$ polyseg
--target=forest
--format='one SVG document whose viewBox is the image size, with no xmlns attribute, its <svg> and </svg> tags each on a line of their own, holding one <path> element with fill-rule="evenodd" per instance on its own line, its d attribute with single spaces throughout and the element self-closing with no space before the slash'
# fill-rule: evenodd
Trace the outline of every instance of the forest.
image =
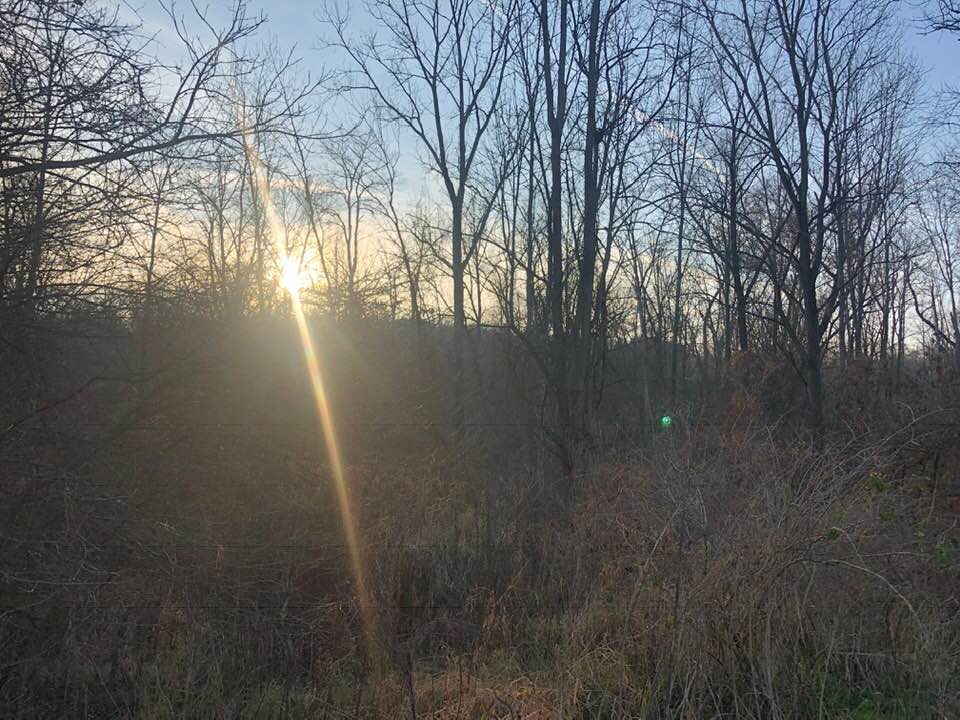
<svg viewBox="0 0 960 720">
<path fill-rule="evenodd" d="M 83 0 L 0 0 L 0 718 L 48 718 L 754 719 L 960 719 L 960 73 L 960 4 L 951 0 L 292 0 L 286 3 Z M 953 68 L 944 81 L 930 63 Z"/>
</svg>

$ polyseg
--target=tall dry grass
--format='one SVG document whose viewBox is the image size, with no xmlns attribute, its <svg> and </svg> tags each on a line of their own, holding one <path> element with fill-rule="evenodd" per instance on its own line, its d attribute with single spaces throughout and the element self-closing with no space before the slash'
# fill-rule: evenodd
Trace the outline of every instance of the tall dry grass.
<svg viewBox="0 0 960 720">
<path fill-rule="evenodd" d="M 363 382 L 336 368 L 340 410 L 356 420 L 344 437 L 374 607 L 357 607 L 325 459 L 312 427 L 281 432 L 227 421 L 302 412 L 297 363 L 266 379 L 257 358 L 180 375 L 169 387 L 135 392 L 108 385 L 49 424 L 23 431 L 5 451 L 0 563 L 0 717 L 272 718 L 954 718 L 960 716 L 959 534 L 953 496 L 959 464 L 950 404 L 884 396 L 869 379 L 838 385 L 834 431 L 814 441 L 801 435 L 771 402 L 776 373 L 679 412 L 669 433 L 604 427 L 584 456 L 573 492 L 560 492 L 557 465 L 535 434 L 490 426 L 449 437 L 430 423 L 364 426 L 392 401 L 394 415 L 440 413 L 444 401 L 404 364 L 381 376 L 379 395 L 355 398 Z M 512 386 L 490 365 L 486 386 L 502 417 L 510 408 Z M 364 616 L 376 618 L 375 659 L 363 642 Z M 119 419 L 94 432 L 83 422 Z M 390 397 L 401 375 L 411 386 Z"/>
</svg>

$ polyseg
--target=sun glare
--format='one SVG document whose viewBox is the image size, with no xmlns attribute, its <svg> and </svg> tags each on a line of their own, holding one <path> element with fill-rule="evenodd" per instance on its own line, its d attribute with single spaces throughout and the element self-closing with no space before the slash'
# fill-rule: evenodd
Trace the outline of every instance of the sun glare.
<svg viewBox="0 0 960 720">
<path fill-rule="evenodd" d="M 283 263 L 281 268 L 280 281 L 281 286 L 292 296 L 297 296 L 300 292 L 308 283 L 307 277 L 293 260 L 289 259 Z"/>
<path fill-rule="evenodd" d="M 284 233 L 283 227 L 274 209 L 269 184 L 266 179 L 255 147 L 248 142 L 249 138 L 245 133 L 244 144 L 256 184 L 257 192 L 269 222 L 272 237 L 279 247 L 277 256 L 281 260 L 278 283 L 289 293 L 292 313 L 297 324 L 314 396 L 338 501 L 346 543 L 350 558 L 357 599 L 364 625 L 369 659 L 378 663 L 377 618 L 366 583 L 364 562 L 358 535 L 358 522 L 353 512 L 346 472 L 337 441 L 333 416 L 327 398 L 319 361 L 299 293 L 311 283 L 309 275 L 303 271 L 300 263 L 286 255 L 283 241 Z"/>
</svg>

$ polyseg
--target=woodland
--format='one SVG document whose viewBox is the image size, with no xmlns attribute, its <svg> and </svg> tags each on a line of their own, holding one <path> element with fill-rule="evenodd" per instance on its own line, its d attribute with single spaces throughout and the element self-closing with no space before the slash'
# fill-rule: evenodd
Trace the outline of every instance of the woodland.
<svg viewBox="0 0 960 720">
<path fill-rule="evenodd" d="M 143 8 L 108 0 L 0 0 L 0 718 L 800 719 L 960 718 L 960 89 L 934 82 L 911 37 L 945 38 L 960 58 L 960 6 L 953 0 L 384 0 L 294 4 L 307 47 L 253 0 L 204 5 L 151 0 Z"/>
</svg>

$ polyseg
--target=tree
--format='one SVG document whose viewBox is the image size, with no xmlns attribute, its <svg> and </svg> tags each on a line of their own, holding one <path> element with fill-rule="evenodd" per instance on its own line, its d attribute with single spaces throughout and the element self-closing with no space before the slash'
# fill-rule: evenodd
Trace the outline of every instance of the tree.
<svg viewBox="0 0 960 720">
<path fill-rule="evenodd" d="M 398 197 L 398 151 L 390 146 L 384 132 L 377 132 L 374 136 L 380 171 L 380 191 L 373 195 L 373 200 L 379 210 L 380 215 L 387 220 L 388 228 L 386 234 L 397 255 L 404 274 L 408 292 L 411 317 L 420 333 L 422 318 L 422 295 L 421 280 L 425 271 L 426 251 L 430 244 L 419 239 L 417 229 L 418 221 L 416 211 L 409 218 L 403 215 Z M 419 224 L 421 228 L 425 223 L 420 219 Z"/>
<path fill-rule="evenodd" d="M 927 249 L 918 282 L 922 277 L 923 283 L 918 289 L 915 282 L 909 285 L 915 310 L 920 320 L 933 335 L 933 345 L 938 351 L 950 353 L 960 369 L 960 220 L 960 194 L 957 189 L 957 173 L 950 168 L 946 168 L 930 177 L 918 207 L 919 227 Z"/>
<path fill-rule="evenodd" d="M 955 0 L 937 0 L 932 10 L 926 14 L 926 18 L 929 28 L 933 31 L 943 31 L 960 34 L 960 3 Z"/>
<path fill-rule="evenodd" d="M 748 127 L 768 153 L 789 204 L 791 223 L 774 239 L 775 251 L 788 259 L 797 281 L 802 322 L 798 331 L 781 310 L 778 316 L 798 355 L 807 392 L 808 421 L 812 430 L 819 434 L 824 422 L 822 365 L 824 351 L 839 295 L 845 284 L 842 272 L 846 243 L 838 229 L 843 227 L 842 204 L 836 203 L 835 191 L 848 169 L 846 160 L 836 161 L 843 142 L 855 133 L 862 118 L 847 102 L 856 85 L 882 82 L 883 71 L 893 63 L 892 46 L 885 33 L 889 2 L 835 3 L 827 1 L 775 0 L 771 2 L 740 0 L 735 10 L 727 10 L 708 0 L 700 0 L 700 7 L 725 62 L 722 68 L 746 102 Z M 790 294 L 788 287 L 778 287 L 778 292 Z"/>
<path fill-rule="evenodd" d="M 185 19 L 169 14 L 190 60 L 184 68 L 163 68 L 164 73 L 174 73 L 173 91 L 167 96 L 150 88 L 161 69 L 158 62 L 144 53 L 134 27 L 121 23 L 114 11 L 84 3 L 6 0 L 0 6 L 5 41 L 12 50 L 1 59 L 4 88 L 0 113 L 6 120 L 0 145 L 0 179 L 32 174 L 45 179 L 47 173 L 81 169 L 93 172 L 114 162 L 174 149 L 189 143 L 240 137 L 240 129 L 218 122 L 223 117 L 209 110 L 220 102 L 223 80 L 235 76 L 239 64 L 232 48 L 256 31 L 263 19 L 248 19 L 243 3 L 235 5 L 225 29 L 214 28 L 200 12 L 190 22 L 209 31 L 212 39 L 205 45 L 187 33 Z"/>
<path fill-rule="evenodd" d="M 348 54 L 354 65 L 352 88 L 368 92 L 382 115 L 412 133 L 425 153 L 427 166 L 440 177 L 451 212 L 450 264 L 453 287 L 455 423 L 460 424 L 463 418 L 463 349 L 465 325 L 464 272 L 481 238 L 466 236 L 464 212 L 470 202 L 472 171 L 503 91 L 516 3 L 493 4 L 468 0 L 448 0 L 442 3 L 417 0 L 372 0 L 367 8 L 386 36 L 384 40 L 374 34 L 359 44 L 346 36 L 346 18 L 336 18 L 334 25 L 338 46 Z"/>
</svg>

